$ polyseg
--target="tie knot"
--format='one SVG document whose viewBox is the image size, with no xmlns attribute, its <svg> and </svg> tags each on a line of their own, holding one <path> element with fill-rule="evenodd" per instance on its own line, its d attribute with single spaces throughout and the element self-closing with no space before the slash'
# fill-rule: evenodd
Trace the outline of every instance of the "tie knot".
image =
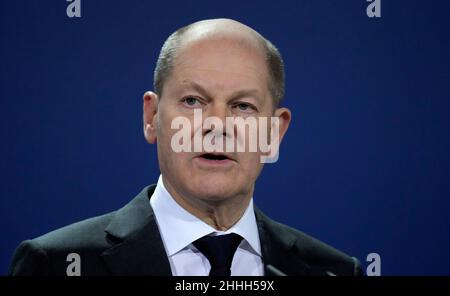
<svg viewBox="0 0 450 296">
<path fill-rule="evenodd" d="M 230 270 L 234 254 L 236 250 L 242 239 L 242 237 L 236 234 L 232 233 L 231 234 L 215 236 L 205 236 L 192 243 L 199 251 L 203 253 L 210 263 L 211 267 L 210 276 L 218 275 L 227 276 L 231 275 L 231 270 Z"/>
</svg>

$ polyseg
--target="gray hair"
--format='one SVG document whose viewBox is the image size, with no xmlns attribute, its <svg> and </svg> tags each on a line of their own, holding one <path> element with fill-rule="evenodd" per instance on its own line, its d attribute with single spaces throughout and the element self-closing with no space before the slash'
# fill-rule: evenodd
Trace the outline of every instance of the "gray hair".
<svg viewBox="0 0 450 296">
<path fill-rule="evenodd" d="M 192 24 L 179 29 L 170 35 L 164 43 L 162 47 L 159 55 L 154 73 L 154 91 L 161 97 L 164 85 L 164 84 L 171 74 L 173 67 L 177 51 L 179 49 L 183 36 Z M 269 76 L 269 90 L 273 98 L 275 107 L 279 106 L 284 96 L 285 84 L 284 64 L 279 50 L 268 40 L 259 34 L 257 34 L 265 53 Z"/>
</svg>

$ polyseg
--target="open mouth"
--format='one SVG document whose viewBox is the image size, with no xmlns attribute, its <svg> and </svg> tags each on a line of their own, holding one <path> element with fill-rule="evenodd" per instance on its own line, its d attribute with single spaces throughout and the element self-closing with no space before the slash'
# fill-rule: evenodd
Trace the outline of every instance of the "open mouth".
<svg viewBox="0 0 450 296">
<path fill-rule="evenodd" d="M 218 153 L 206 153 L 199 156 L 202 158 L 208 160 L 217 161 L 232 160 L 231 158 L 224 154 Z"/>
</svg>

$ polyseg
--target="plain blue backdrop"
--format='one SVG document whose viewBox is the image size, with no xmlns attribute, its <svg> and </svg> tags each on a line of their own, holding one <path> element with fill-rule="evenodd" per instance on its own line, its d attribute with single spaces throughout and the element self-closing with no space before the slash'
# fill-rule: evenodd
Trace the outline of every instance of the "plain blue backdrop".
<svg viewBox="0 0 450 296">
<path fill-rule="evenodd" d="M 145 186 L 156 182 L 159 172 L 155 148 L 144 141 L 142 129 L 142 94 L 152 88 L 152 74 L 160 47 L 168 35 L 181 26 L 206 18 L 226 17 L 235 19 L 253 27 L 276 44 L 284 56 L 287 77 L 285 105 L 293 111 L 293 121 L 282 145 L 279 162 L 266 166 L 257 183 L 254 202 L 271 217 L 312 235 L 360 259 L 366 268 L 366 255 L 374 251 L 382 256 L 381 272 L 385 275 L 450 275 L 450 75 L 450 1 L 405 1 L 381 0 L 381 19 L 367 18 L 365 0 L 337 1 L 133 1 L 81 0 L 81 18 L 68 18 L 66 14 L 67 1 L 16 1 L 1 1 L 0 104 L 0 172 L 1 222 L 0 274 L 6 273 L 14 249 L 20 242 L 76 221 L 117 209 L 129 201 Z"/>
</svg>

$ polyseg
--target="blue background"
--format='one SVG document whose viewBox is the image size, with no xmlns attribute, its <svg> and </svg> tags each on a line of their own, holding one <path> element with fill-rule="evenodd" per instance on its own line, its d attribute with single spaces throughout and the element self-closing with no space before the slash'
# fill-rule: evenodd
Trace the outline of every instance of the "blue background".
<svg viewBox="0 0 450 296">
<path fill-rule="evenodd" d="M 160 47 L 167 36 L 179 27 L 201 19 L 220 17 L 234 18 L 256 29 L 276 44 L 284 56 L 287 77 L 285 105 L 293 111 L 293 121 L 281 148 L 280 159 L 275 165 L 267 165 L 257 183 L 255 203 L 271 217 L 308 233 L 360 259 L 366 268 L 366 255 L 374 251 L 382 256 L 381 272 L 385 275 L 450 275 L 450 140 L 450 32 L 450 1 L 382 1 L 381 18 L 373 20 L 366 15 L 367 2 L 363 0 L 341 1 L 127 1 L 81 0 L 81 19 L 69 19 L 66 15 L 67 1 L 16 1 L 1 1 L 0 172 L 1 222 L 0 274 L 6 273 L 14 249 L 21 240 L 32 238 L 70 223 L 119 208 L 135 196 L 143 187 L 156 181 L 159 174 L 155 147 L 145 143 L 142 131 L 142 94 L 152 88 L 152 73 Z"/>
</svg>

